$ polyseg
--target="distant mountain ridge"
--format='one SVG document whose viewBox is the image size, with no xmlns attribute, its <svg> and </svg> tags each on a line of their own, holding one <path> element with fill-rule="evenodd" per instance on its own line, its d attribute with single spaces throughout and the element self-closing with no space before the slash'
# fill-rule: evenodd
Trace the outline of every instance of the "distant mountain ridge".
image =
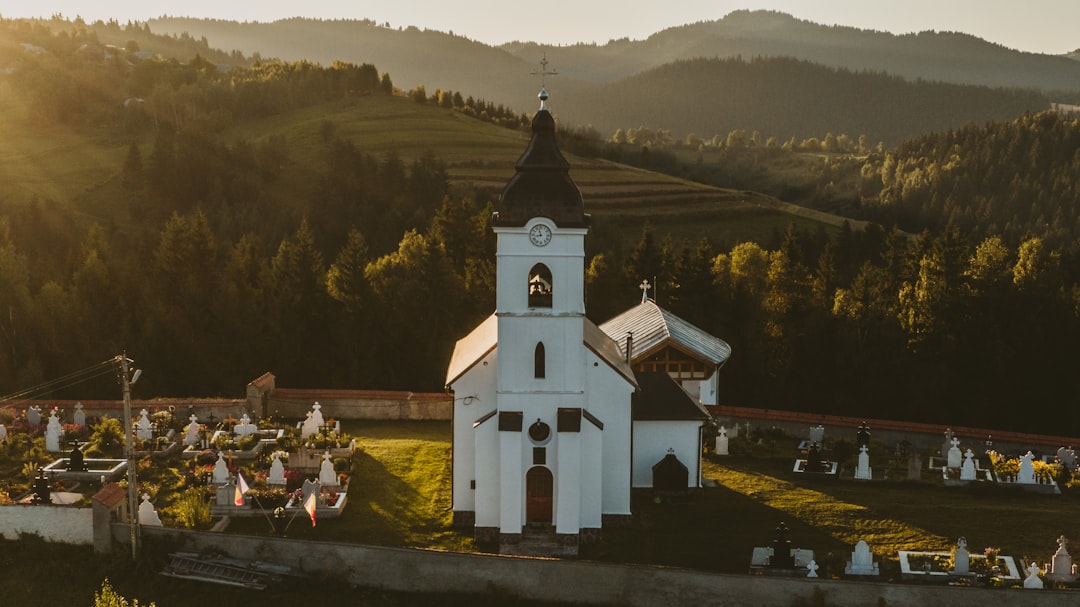
<svg viewBox="0 0 1080 607">
<path fill-rule="evenodd" d="M 304 59 L 326 63 L 338 59 L 374 63 L 392 74 L 402 85 L 464 89 L 464 83 L 487 79 L 489 89 L 516 73 L 523 80 L 544 52 L 563 78 L 599 83 L 608 82 L 678 60 L 706 57 L 732 57 L 785 56 L 852 70 L 882 71 L 909 78 L 991 86 L 1032 87 L 1048 91 L 1080 91 L 1080 65 L 1066 57 L 1021 52 L 959 32 L 935 32 L 901 35 L 843 26 L 824 26 L 779 12 L 742 10 L 715 21 L 705 21 L 662 30 L 643 40 L 618 39 L 603 45 L 585 44 L 558 46 L 529 42 L 514 42 L 495 47 L 450 34 L 414 28 L 393 29 L 368 21 L 322 21 L 300 18 L 264 23 L 167 18 L 151 20 L 149 25 L 157 32 L 206 36 L 213 46 L 293 60 Z M 469 90 L 489 97 L 494 90 Z"/>
<path fill-rule="evenodd" d="M 1066 57 L 1019 52 L 969 35 L 949 32 L 904 35 L 811 23 L 778 12 L 736 11 L 721 19 L 666 29 L 640 41 L 621 39 L 602 44 L 555 46 L 520 41 L 494 47 L 452 34 L 412 27 L 396 29 L 370 21 L 325 21 L 297 18 L 268 23 L 253 23 L 167 18 L 153 20 L 148 23 L 155 32 L 206 38 L 213 47 L 288 60 L 308 60 L 328 65 L 336 60 L 373 64 L 391 76 L 395 85 L 406 90 L 423 85 L 429 94 L 441 88 L 500 103 L 521 112 L 534 112 L 539 79 L 533 75 L 542 56 L 559 72 L 548 83 L 554 108 L 574 109 L 561 116 L 572 124 L 591 124 L 609 136 L 614 128 L 644 126 L 671 130 L 678 139 L 691 132 L 708 137 L 730 127 L 760 131 L 767 136 L 823 136 L 829 131 L 896 143 L 899 138 L 921 134 L 928 128 L 958 128 L 971 121 L 1014 118 L 1026 111 L 1037 112 L 1048 108 L 1051 100 L 1080 105 L 1080 62 Z M 963 113 L 962 108 L 978 105 L 985 110 L 990 93 L 978 88 L 951 91 L 949 119 L 928 123 L 917 116 L 902 125 L 897 118 L 882 116 L 888 127 L 851 127 L 851 122 L 828 124 L 819 116 L 809 116 L 800 129 L 774 129 L 775 117 L 765 116 L 753 123 L 732 123 L 736 116 L 719 116 L 715 97 L 702 96 L 702 90 L 725 94 L 716 82 L 668 78 L 664 71 L 676 63 L 700 59 L 759 58 L 787 58 L 875 77 L 842 79 L 847 99 L 881 99 L 880 90 L 857 90 L 884 82 L 879 76 L 884 73 L 907 79 L 917 88 L 927 81 L 1004 88 L 996 110 Z M 664 118 L 647 111 L 646 104 L 627 105 L 631 82 L 645 90 L 657 88 L 645 75 L 675 83 L 662 93 L 683 110 Z M 1028 104 L 1017 106 L 1015 89 L 1036 89 L 1055 98 L 1030 95 Z M 877 108 L 862 106 L 860 112 L 890 112 L 889 102 Z M 617 116 L 608 110 L 614 105 L 622 108 Z M 741 85 L 727 80 L 728 91 Z M 800 119 L 799 111 L 783 118 Z M 604 97 L 619 90 L 621 98 Z"/>
</svg>

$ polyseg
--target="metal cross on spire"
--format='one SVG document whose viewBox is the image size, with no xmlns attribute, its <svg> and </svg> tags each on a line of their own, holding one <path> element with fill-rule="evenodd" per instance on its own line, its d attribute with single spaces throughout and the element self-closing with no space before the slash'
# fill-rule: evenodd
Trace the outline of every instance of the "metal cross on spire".
<svg viewBox="0 0 1080 607">
<path fill-rule="evenodd" d="M 546 101 L 549 96 L 545 87 L 546 76 L 551 75 L 558 75 L 554 68 L 550 72 L 547 68 L 548 64 L 546 57 L 546 53 L 544 53 L 540 62 L 541 68 L 540 72 L 534 71 L 530 72 L 530 75 L 541 75 L 541 90 L 538 96 L 541 101 L 541 110 L 546 110 Z"/>
<path fill-rule="evenodd" d="M 543 89 L 545 85 L 546 76 L 551 75 L 557 75 L 557 71 L 553 68 L 550 72 L 547 68 L 549 62 L 546 60 L 546 53 L 544 53 L 540 62 L 541 69 L 539 72 L 534 70 L 529 75 L 541 75 L 541 85 Z"/>
<path fill-rule="evenodd" d="M 646 303 L 648 299 L 648 292 L 651 286 L 647 279 L 645 279 L 640 283 L 639 287 L 643 292 L 641 303 Z"/>
</svg>

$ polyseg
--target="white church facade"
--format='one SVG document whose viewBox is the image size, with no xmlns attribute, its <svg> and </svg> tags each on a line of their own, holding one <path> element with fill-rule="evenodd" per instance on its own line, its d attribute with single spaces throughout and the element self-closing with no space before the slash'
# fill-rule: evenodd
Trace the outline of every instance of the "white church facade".
<svg viewBox="0 0 1080 607">
<path fill-rule="evenodd" d="M 555 124 L 541 92 L 542 106 L 532 121 L 533 136 L 499 202 L 492 224 L 497 237 L 496 311 L 457 343 L 447 373 L 446 385 L 453 393 L 453 505 L 455 524 L 474 527 L 478 541 L 513 545 L 527 527 L 546 529 L 568 546 L 597 535 L 604 524 L 631 516 L 631 489 L 659 485 L 680 489 L 700 486 L 701 429 L 709 416 L 699 399 L 689 394 L 663 364 L 656 365 L 657 352 L 670 359 L 671 336 L 642 336 L 650 349 L 636 347 L 632 331 L 647 332 L 654 303 L 645 301 L 637 315 L 622 315 L 600 327 L 585 317 L 585 240 L 591 219 L 555 140 Z M 730 352 L 728 348 L 720 360 L 709 359 L 698 367 L 711 367 L 711 376 L 699 370 L 691 388 L 715 395 L 716 371 Z M 714 355 L 727 345 L 698 331 L 693 339 L 713 345 Z"/>
</svg>

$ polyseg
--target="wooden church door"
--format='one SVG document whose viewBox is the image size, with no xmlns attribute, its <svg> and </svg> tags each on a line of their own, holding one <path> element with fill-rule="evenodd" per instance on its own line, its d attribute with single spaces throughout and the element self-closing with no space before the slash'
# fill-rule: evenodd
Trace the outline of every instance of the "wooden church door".
<svg viewBox="0 0 1080 607">
<path fill-rule="evenodd" d="M 528 471 L 526 477 L 526 516 L 528 522 L 543 522 L 550 523 L 553 519 L 553 476 L 547 468 L 542 466 L 535 466 Z"/>
</svg>

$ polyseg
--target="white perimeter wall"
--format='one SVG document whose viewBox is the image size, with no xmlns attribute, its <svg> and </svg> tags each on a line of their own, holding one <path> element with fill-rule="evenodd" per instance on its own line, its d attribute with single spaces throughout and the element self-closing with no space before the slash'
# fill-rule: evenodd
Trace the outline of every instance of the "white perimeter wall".
<svg viewBox="0 0 1080 607">
<path fill-rule="evenodd" d="M 701 421 L 637 421 L 632 424 L 634 429 L 633 446 L 634 451 L 633 484 L 635 488 L 652 487 L 652 467 L 666 456 L 669 448 L 674 449 L 676 457 L 688 468 L 688 487 L 699 487 L 699 436 Z"/>
<path fill-rule="evenodd" d="M 14 505 L 0 506 L 0 536 L 8 540 L 18 540 L 21 533 L 36 534 L 47 541 L 78 545 L 93 545 L 93 509 L 67 506 L 25 505 Z"/>
</svg>

